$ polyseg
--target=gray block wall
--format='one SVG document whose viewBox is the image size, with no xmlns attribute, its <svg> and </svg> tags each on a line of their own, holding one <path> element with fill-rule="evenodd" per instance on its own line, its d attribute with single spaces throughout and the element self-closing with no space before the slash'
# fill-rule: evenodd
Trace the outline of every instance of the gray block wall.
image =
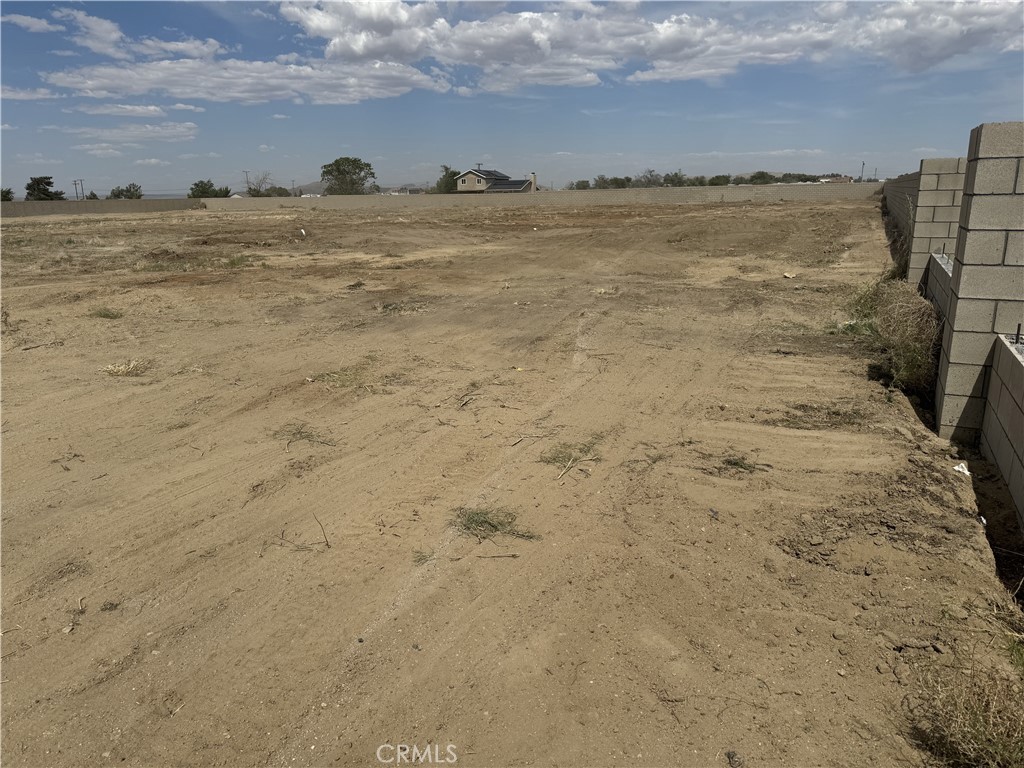
<svg viewBox="0 0 1024 768">
<path fill-rule="evenodd" d="M 909 241 L 913 236 L 913 228 L 920 185 L 920 171 L 888 180 L 884 183 L 883 190 L 887 209 L 901 235 Z"/>
<path fill-rule="evenodd" d="M 60 201 L 25 201 L 3 202 L 0 206 L 0 217 L 4 218 L 28 216 L 126 213 L 127 214 L 152 213 L 187 210 L 198 206 L 200 200 L 181 198 L 176 199 L 106 200 Z"/>
<path fill-rule="evenodd" d="M 948 310 L 944 322 L 936 395 L 936 417 L 940 436 L 972 444 L 980 438 L 996 334 L 1014 331 L 1024 318 L 1024 122 L 982 124 L 971 132 L 957 236 L 949 286 Z"/>
<path fill-rule="evenodd" d="M 931 253 L 943 253 L 952 256 L 956 247 L 961 205 L 968 158 L 931 158 L 922 160 L 919 175 L 919 188 L 913 220 L 911 235 L 910 260 L 907 280 L 912 285 L 919 285 L 925 277 Z"/>
<path fill-rule="evenodd" d="M 997 339 L 994 348 L 981 434 L 981 447 L 984 454 L 999 470 L 1006 482 L 1015 506 L 1020 525 L 1024 530 L 1024 357 L 1022 353 L 1024 346 L 1012 344 L 1008 336 L 1000 335 Z"/>
</svg>

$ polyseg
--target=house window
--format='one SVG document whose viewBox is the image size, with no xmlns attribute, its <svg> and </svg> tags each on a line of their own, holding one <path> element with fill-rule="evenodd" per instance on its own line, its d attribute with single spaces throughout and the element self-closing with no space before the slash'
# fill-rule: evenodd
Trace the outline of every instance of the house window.
<svg viewBox="0 0 1024 768">
<path fill-rule="evenodd" d="M 460 180 L 460 182 L 463 186 L 464 185 L 467 183 L 467 180 L 464 178 Z"/>
<path fill-rule="evenodd" d="M 477 185 L 479 185 L 483 183 L 483 180 L 479 178 L 477 178 L 476 181 Z"/>
</svg>

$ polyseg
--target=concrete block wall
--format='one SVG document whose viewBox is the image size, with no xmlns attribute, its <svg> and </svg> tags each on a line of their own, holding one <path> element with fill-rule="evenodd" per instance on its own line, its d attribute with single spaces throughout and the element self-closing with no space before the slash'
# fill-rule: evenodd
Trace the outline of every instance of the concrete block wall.
<svg viewBox="0 0 1024 768">
<path fill-rule="evenodd" d="M 919 186 L 911 233 L 910 261 L 907 280 L 912 285 L 920 285 L 924 279 L 932 252 L 953 255 L 956 246 L 967 163 L 967 158 L 932 158 L 922 160 L 918 176 Z"/>
<path fill-rule="evenodd" d="M 913 235 L 913 227 L 920 185 L 920 178 L 921 174 L 918 172 L 904 175 L 886 181 L 883 186 L 883 191 L 887 211 L 894 221 L 898 230 L 909 243 Z"/>
<path fill-rule="evenodd" d="M 999 470 L 1008 485 L 1022 529 L 1024 529 L 1024 345 L 1013 344 L 1009 335 L 999 335 L 994 346 L 981 434 L 981 447 L 984 454 Z"/>
<path fill-rule="evenodd" d="M 175 199 L 104 200 L 60 201 L 14 201 L 0 203 L 0 217 L 5 218 L 26 216 L 91 214 L 102 213 L 116 213 L 133 214 L 188 210 L 197 207 L 200 200 L 181 198 Z"/>
<path fill-rule="evenodd" d="M 505 194 L 468 194 L 389 196 L 330 196 L 318 198 L 269 198 L 207 199 L 203 201 L 211 211 L 241 210 L 276 210 L 282 208 L 333 210 L 405 210 L 419 208 L 488 207 L 492 208 L 625 205 L 646 204 L 678 205 L 720 203 L 756 203 L 791 202 L 822 203 L 851 200 L 869 200 L 880 191 L 880 185 L 871 183 L 826 183 L 818 184 L 734 185 L 718 187 L 696 187 L 600 190 L 568 190 Z"/>
<path fill-rule="evenodd" d="M 1024 322 L 1024 145 L 1024 122 L 982 124 L 971 132 L 957 236 L 949 287 L 948 310 L 945 315 L 936 394 L 936 417 L 940 436 L 971 444 L 977 443 L 981 432 L 996 334 L 1014 332 L 1018 323 Z"/>
<path fill-rule="evenodd" d="M 926 282 L 924 286 L 924 294 L 933 304 L 940 317 L 944 318 L 949 314 L 950 288 L 953 261 L 951 257 L 937 253 L 931 255 L 929 264 L 926 273 Z"/>
<path fill-rule="evenodd" d="M 805 202 L 811 203 L 870 199 L 880 191 L 880 186 L 872 183 L 826 183 L 820 184 L 734 185 L 719 187 L 696 187 L 602 190 L 566 190 L 515 194 L 387 195 L 340 195 L 315 198 L 219 198 L 201 200 L 209 210 L 228 211 L 297 209 L 302 210 L 398 210 L 418 208 L 560 206 L 564 205 L 583 206 L 648 204 L 675 204 Z M 0 211 L 2 217 L 104 213 L 140 213 L 185 210 L 197 207 L 199 200 L 181 198 L 162 200 L 108 200 L 86 201 L 4 202 Z"/>
</svg>

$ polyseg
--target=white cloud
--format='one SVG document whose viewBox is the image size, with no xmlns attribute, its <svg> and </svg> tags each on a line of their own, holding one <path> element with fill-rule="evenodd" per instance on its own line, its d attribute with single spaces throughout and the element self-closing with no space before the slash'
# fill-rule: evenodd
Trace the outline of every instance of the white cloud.
<svg viewBox="0 0 1024 768">
<path fill-rule="evenodd" d="M 41 153 L 37 152 L 29 155 L 23 154 L 16 154 L 15 159 L 23 164 L 40 165 L 58 165 L 63 164 L 63 160 L 54 158 L 47 157 Z"/>
<path fill-rule="evenodd" d="M 178 159 L 184 159 L 186 160 L 190 159 L 207 158 L 219 158 L 223 156 L 219 153 L 213 152 L 209 152 L 204 154 L 190 153 L 186 154 L 178 155 Z"/>
<path fill-rule="evenodd" d="M 130 45 L 132 51 L 148 57 L 156 58 L 167 55 L 176 57 L 205 59 L 211 58 L 225 50 L 218 41 L 212 39 L 200 40 L 193 38 L 188 38 L 178 41 L 165 41 L 152 38 L 144 38 Z"/>
<path fill-rule="evenodd" d="M 17 127 L 6 123 L 2 123 L 4 124 L 0 125 L 0 130 L 15 130 L 16 128 Z"/>
<path fill-rule="evenodd" d="M 133 40 L 124 34 L 119 25 L 114 22 L 94 16 L 80 10 L 61 8 L 52 12 L 53 16 L 74 26 L 76 30 L 70 38 L 72 42 L 95 53 L 121 60 L 129 60 L 138 55 L 151 58 L 166 57 L 209 59 L 225 50 L 218 41 L 210 38 L 203 40 L 190 37 L 172 41 L 149 37 Z"/>
<path fill-rule="evenodd" d="M 806 148 L 804 149 L 785 149 L 754 151 L 743 151 L 733 152 L 721 151 L 681 153 L 681 157 L 731 158 L 736 157 L 764 157 L 768 158 L 783 157 L 817 156 L 825 154 L 824 150 L 815 148 Z"/>
<path fill-rule="evenodd" d="M 41 76 L 45 82 L 96 98 L 123 98 L 158 92 L 173 98 L 256 104 L 274 100 L 296 100 L 320 104 L 352 104 L 368 99 L 398 96 L 417 88 L 443 92 L 449 88 L 447 83 L 429 76 L 412 67 L 400 63 L 378 62 L 351 64 L 322 62 L 317 65 L 282 65 L 272 62 L 231 59 L 210 62 L 190 59 L 134 63 L 129 77 L 122 66 L 108 64 L 91 66 L 62 72 L 45 73 Z"/>
<path fill-rule="evenodd" d="M 183 103 L 176 103 L 166 108 L 173 110 L 186 111 L 201 113 L 206 112 L 205 108 Z"/>
<path fill-rule="evenodd" d="M 95 115 L 109 115 L 131 117 L 163 117 L 167 114 L 161 107 L 153 105 L 100 104 L 102 105 L 82 105 L 74 108 L 74 111 Z"/>
<path fill-rule="evenodd" d="M 141 166 L 169 166 L 172 164 L 169 162 L 154 158 L 144 159 L 136 160 L 132 165 Z"/>
<path fill-rule="evenodd" d="M 95 143 L 91 144 L 81 144 L 71 146 L 71 149 L 83 151 L 87 154 L 99 157 L 121 157 L 124 153 L 119 149 L 132 148 L 140 148 L 140 145 L 131 143 L 115 145 L 108 143 Z"/>
<path fill-rule="evenodd" d="M 0 17 L 0 22 L 12 24 L 19 26 L 28 31 L 38 33 L 63 31 L 66 29 L 62 26 L 53 24 L 44 19 L 18 14 L 7 14 Z"/>
<path fill-rule="evenodd" d="M 289 115 L 275 113 L 275 114 L 272 115 L 272 119 L 282 120 L 287 119 L 291 119 L 291 116 Z"/>
<path fill-rule="evenodd" d="M 273 151 L 275 147 L 271 145 L 262 144 L 258 146 L 258 151 L 262 153 Z"/>
<path fill-rule="evenodd" d="M 48 99 L 63 98 L 63 94 L 57 94 L 45 88 L 27 89 L 20 89 L 7 86 L 0 87 L 0 98 L 7 100 L 43 100 Z"/>
<path fill-rule="evenodd" d="M 108 144 L 93 144 L 91 145 L 77 145 L 72 147 L 72 149 L 79 149 L 92 156 L 104 158 L 119 157 L 123 156 L 123 152 L 117 149 L 112 145 Z"/>
<path fill-rule="evenodd" d="M 61 8 L 52 12 L 53 17 L 74 25 L 77 31 L 71 36 L 71 41 L 80 46 L 99 54 L 121 59 L 131 58 L 129 54 L 122 47 L 125 41 L 125 37 L 116 23 L 87 14 L 83 11 L 66 8 Z"/>
<path fill-rule="evenodd" d="M 186 37 L 175 41 L 127 37 L 117 24 L 75 9 L 60 8 L 52 15 L 72 28 L 71 41 L 119 61 L 40 74 L 44 83 L 93 98 L 122 100 L 155 93 L 175 99 L 253 104 L 274 101 L 319 104 L 351 104 L 369 99 L 395 97 L 416 89 L 470 96 L 483 92 L 512 92 L 530 85 L 593 87 L 613 79 L 636 83 L 689 80 L 720 81 L 747 66 L 773 67 L 800 61 L 841 62 L 852 57 L 887 62 L 893 72 L 916 73 L 930 69 L 978 67 L 995 55 L 1024 48 L 1024 19 L 1018 2 L 824 3 L 726 5 L 555 2 L 526 9 L 515 3 L 463 7 L 433 2 L 282 2 L 279 16 L 298 28 L 306 39 L 322 44 L 323 58 L 311 58 L 298 52 L 284 53 L 268 61 L 218 58 L 229 52 L 218 40 Z M 247 14 L 272 19 L 271 14 L 256 8 Z"/>
<path fill-rule="evenodd" d="M 179 123 L 166 122 L 159 124 L 125 124 L 114 127 L 86 127 L 44 126 L 42 128 L 56 130 L 68 134 L 97 139 L 110 143 L 114 143 L 159 141 L 174 142 L 191 140 L 195 138 L 198 132 L 198 126 L 193 122 Z"/>
<path fill-rule="evenodd" d="M 62 49 L 58 50 L 52 50 L 48 52 L 53 56 L 69 58 L 74 57 L 79 57 L 81 54 L 75 51 L 69 50 Z"/>
<path fill-rule="evenodd" d="M 959 2 L 947 3 L 847 4 L 842 3 L 804 4 L 769 15 L 760 11 L 723 13 L 716 17 L 699 15 L 701 8 L 657 18 L 658 3 L 648 8 L 609 4 L 595 8 L 585 3 L 558 3 L 539 11 L 502 10 L 484 18 L 448 23 L 437 3 L 284 3 L 280 15 L 300 26 L 308 37 L 325 39 L 324 56 L 354 62 L 382 59 L 409 64 L 431 57 L 447 67 L 470 65 L 479 69 L 479 89 L 503 91 L 526 84 L 597 86 L 603 72 L 623 74 L 630 62 L 647 62 L 627 78 L 635 82 L 691 79 L 718 80 L 746 65 L 778 65 L 802 59 L 818 61 L 852 52 L 889 60 L 901 68 L 918 72 L 951 58 L 972 53 L 1019 50 L 1024 33 L 1019 3 Z M 478 90 L 471 84 L 459 84 L 461 94 Z"/>
</svg>

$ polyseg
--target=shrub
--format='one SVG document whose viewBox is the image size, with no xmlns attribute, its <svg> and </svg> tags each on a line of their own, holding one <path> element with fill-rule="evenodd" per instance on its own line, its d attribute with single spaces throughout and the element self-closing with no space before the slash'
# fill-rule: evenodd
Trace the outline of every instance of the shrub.
<svg viewBox="0 0 1024 768">
<path fill-rule="evenodd" d="M 917 294 L 916 290 L 904 281 L 883 279 L 864 288 L 853 299 L 850 306 L 855 320 L 849 327 L 865 333 L 872 339 L 881 356 L 881 367 L 893 385 L 903 390 L 927 397 L 931 397 L 935 382 L 938 345 L 940 340 L 940 324 L 938 315 L 931 303 Z"/>
<path fill-rule="evenodd" d="M 1024 685 L 1010 676 L 972 664 L 968 668 L 951 667 L 930 669 L 922 677 L 922 690 L 920 699 L 907 706 L 913 721 L 913 734 L 917 742 L 945 764 L 954 768 L 1010 768 L 1024 764 Z"/>
</svg>

